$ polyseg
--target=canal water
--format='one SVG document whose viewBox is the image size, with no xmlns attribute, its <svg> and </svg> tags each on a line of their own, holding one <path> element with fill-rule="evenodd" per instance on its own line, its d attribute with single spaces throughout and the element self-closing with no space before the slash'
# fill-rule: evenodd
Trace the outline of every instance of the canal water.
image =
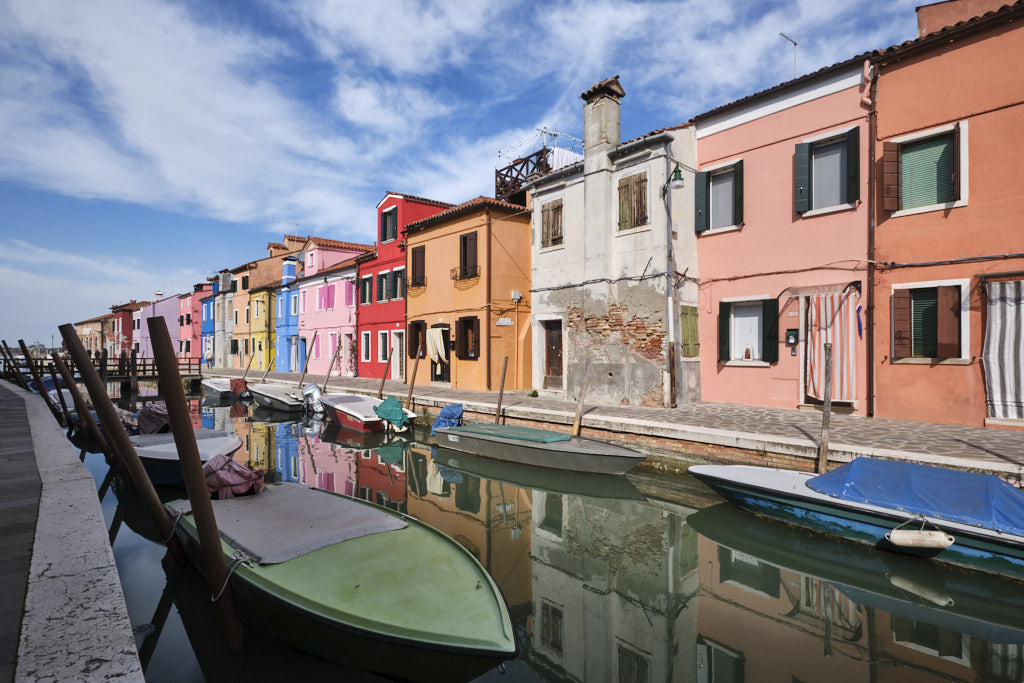
<svg viewBox="0 0 1024 683">
<path fill-rule="evenodd" d="M 1024 585 L 983 575 L 960 572 L 921 560 L 844 544 L 754 517 L 723 503 L 698 482 L 682 476 L 664 482 L 648 476 L 577 476 L 512 466 L 435 447 L 423 424 L 407 439 L 364 436 L 315 421 L 297 422 L 245 406 L 213 407 L 190 401 L 195 426 L 234 431 L 244 442 L 235 459 L 266 469 L 268 482 L 290 481 L 361 498 L 407 513 L 445 532 L 479 558 L 503 592 L 520 642 L 521 656 L 475 680 L 488 681 L 728 682 L 755 681 L 1024 681 Z M 319 660 L 246 628 L 243 655 L 227 654 L 206 582 L 193 571 L 174 568 L 137 499 L 116 485 L 101 500 L 147 681 L 378 680 L 375 676 Z M 89 454 L 85 462 L 100 485 L 108 471 L 101 454 Z M 425 678 L 459 680 L 455 673 L 430 671 Z M 421 567 L 394 567 L 396 574 L 432 571 Z"/>
</svg>

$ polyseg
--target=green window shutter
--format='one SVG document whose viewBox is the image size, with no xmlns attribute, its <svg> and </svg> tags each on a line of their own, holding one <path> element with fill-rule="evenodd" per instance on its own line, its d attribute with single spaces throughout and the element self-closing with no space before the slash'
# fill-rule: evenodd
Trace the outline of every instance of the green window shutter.
<svg viewBox="0 0 1024 683">
<path fill-rule="evenodd" d="M 719 307 L 718 330 L 718 358 L 719 362 L 725 362 L 730 360 L 730 337 L 731 315 L 731 303 L 727 302 L 720 302 Z"/>
<path fill-rule="evenodd" d="M 911 291 L 911 321 L 912 357 L 937 358 L 937 288 L 925 288 Z"/>
<path fill-rule="evenodd" d="M 619 207 L 618 230 L 630 228 L 631 208 L 632 204 L 630 194 L 631 187 L 629 182 L 629 178 L 621 178 L 618 183 L 618 203 Z"/>
<path fill-rule="evenodd" d="M 778 323 L 779 311 L 779 304 L 777 298 L 762 300 L 762 360 L 769 363 L 778 363 L 779 341 Z"/>
<path fill-rule="evenodd" d="M 698 234 L 708 230 L 710 226 L 709 214 L 710 188 L 710 174 L 707 172 L 697 172 L 695 175 L 695 232 Z"/>
<path fill-rule="evenodd" d="M 902 143 L 901 161 L 901 209 L 908 209 L 953 201 L 955 197 L 955 132 L 945 134 L 918 141 Z"/>
<path fill-rule="evenodd" d="M 699 356 L 699 340 L 698 317 L 697 307 L 683 305 L 680 310 L 682 341 L 682 357 L 694 357 Z"/>
<path fill-rule="evenodd" d="M 860 157 L 859 152 L 859 127 L 856 127 L 847 132 L 846 137 L 846 199 L 848 203 L 853 203 L 859 200 L 859 161 Z"/>
<path fill-rule="evenodd" d="M 812 145 L 808 143 L 800 143 L 795 145 L 794 160 L 794 212 L 801 213 L 811 209 L 811 153 Z"/>
<path fill-rule="evenodd" d="M 634 227 L 647 224 L 648 221 L 646 199 L 647 199 L 647 177 L 646 172 L 632 176 L 632 201 L 633 207 L 632 226 Z"/>
<path fill-rule="evenodd" d="M 743 224 L 743 161 L 741 160 L 735 164 L 734 169 L 735 173 L 734 180 L 734 209 L 733 224 L 739 226 Z"/>
</svg>

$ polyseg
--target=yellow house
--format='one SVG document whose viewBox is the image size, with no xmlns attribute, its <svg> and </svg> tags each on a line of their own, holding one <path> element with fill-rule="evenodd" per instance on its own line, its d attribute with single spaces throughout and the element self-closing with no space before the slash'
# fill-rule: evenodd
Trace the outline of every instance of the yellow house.
<svg viewBox="0 0 1024 683">
<path fill-rule="evenodd" d="M 250 306 L 251 312 L 250 335 L 253 355 L 252 370 L 265 370 L 272 362 L 272 355 L 276 340 L 276 298 L 274 294 L 274 288 L 280 283 L 269 283 L 250 291 Z"/>
<path fill-rule="evenodd" d="M 415 367 L 416 384 L 428 384 L 482 391 L 499 389 L 504 359 L 508 358 L 505 389 L 528 389 L 531 383 L 530 282 L 530 215 L 527 208 L 485 197 L 480 197 L 408 225 L 404 228 L 408 277 L 406 312 L 410 380 Z M 417 368 L 414 360 L 419 349 L 421 359 Z"/>
</svg>

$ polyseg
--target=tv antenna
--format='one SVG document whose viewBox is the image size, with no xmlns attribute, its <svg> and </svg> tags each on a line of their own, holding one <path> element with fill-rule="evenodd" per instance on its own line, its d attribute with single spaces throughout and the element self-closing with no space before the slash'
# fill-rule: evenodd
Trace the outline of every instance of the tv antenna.
<svg viewBox="0 0 1024 683">
<path fill-rule="evenodd" d="M 778 34 L 793 45 L 794 74 L 794 80 L 797 76 L 797 47 L 798 43 L 794 39 L 781 32 Z"/>
</svg>

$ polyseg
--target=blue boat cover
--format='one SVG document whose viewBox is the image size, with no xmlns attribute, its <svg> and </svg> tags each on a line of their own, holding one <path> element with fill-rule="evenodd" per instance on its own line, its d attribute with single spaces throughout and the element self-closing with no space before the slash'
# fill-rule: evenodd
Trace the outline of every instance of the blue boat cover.
<svg viewBox="0 0 1024 683">
<path fill-rule="evenodd" d="M 463 408 L 462 404 L 451 404 L 443 407 L 432 425 L 431 431 L 431 435 L 435 435 L 435 429 L 458 426 L 462 424 Z"/>
<path fill-rule="evenodd" d="M 807 481 L 808 486 L 819 493 L 846 500 L 890 508 L 1017 535 L 1024 536 L 1024 493 L 993 475 L 956 471 L 913 463 L 867 458 L 857 458 L 851 462 Z"/>
</svg>

